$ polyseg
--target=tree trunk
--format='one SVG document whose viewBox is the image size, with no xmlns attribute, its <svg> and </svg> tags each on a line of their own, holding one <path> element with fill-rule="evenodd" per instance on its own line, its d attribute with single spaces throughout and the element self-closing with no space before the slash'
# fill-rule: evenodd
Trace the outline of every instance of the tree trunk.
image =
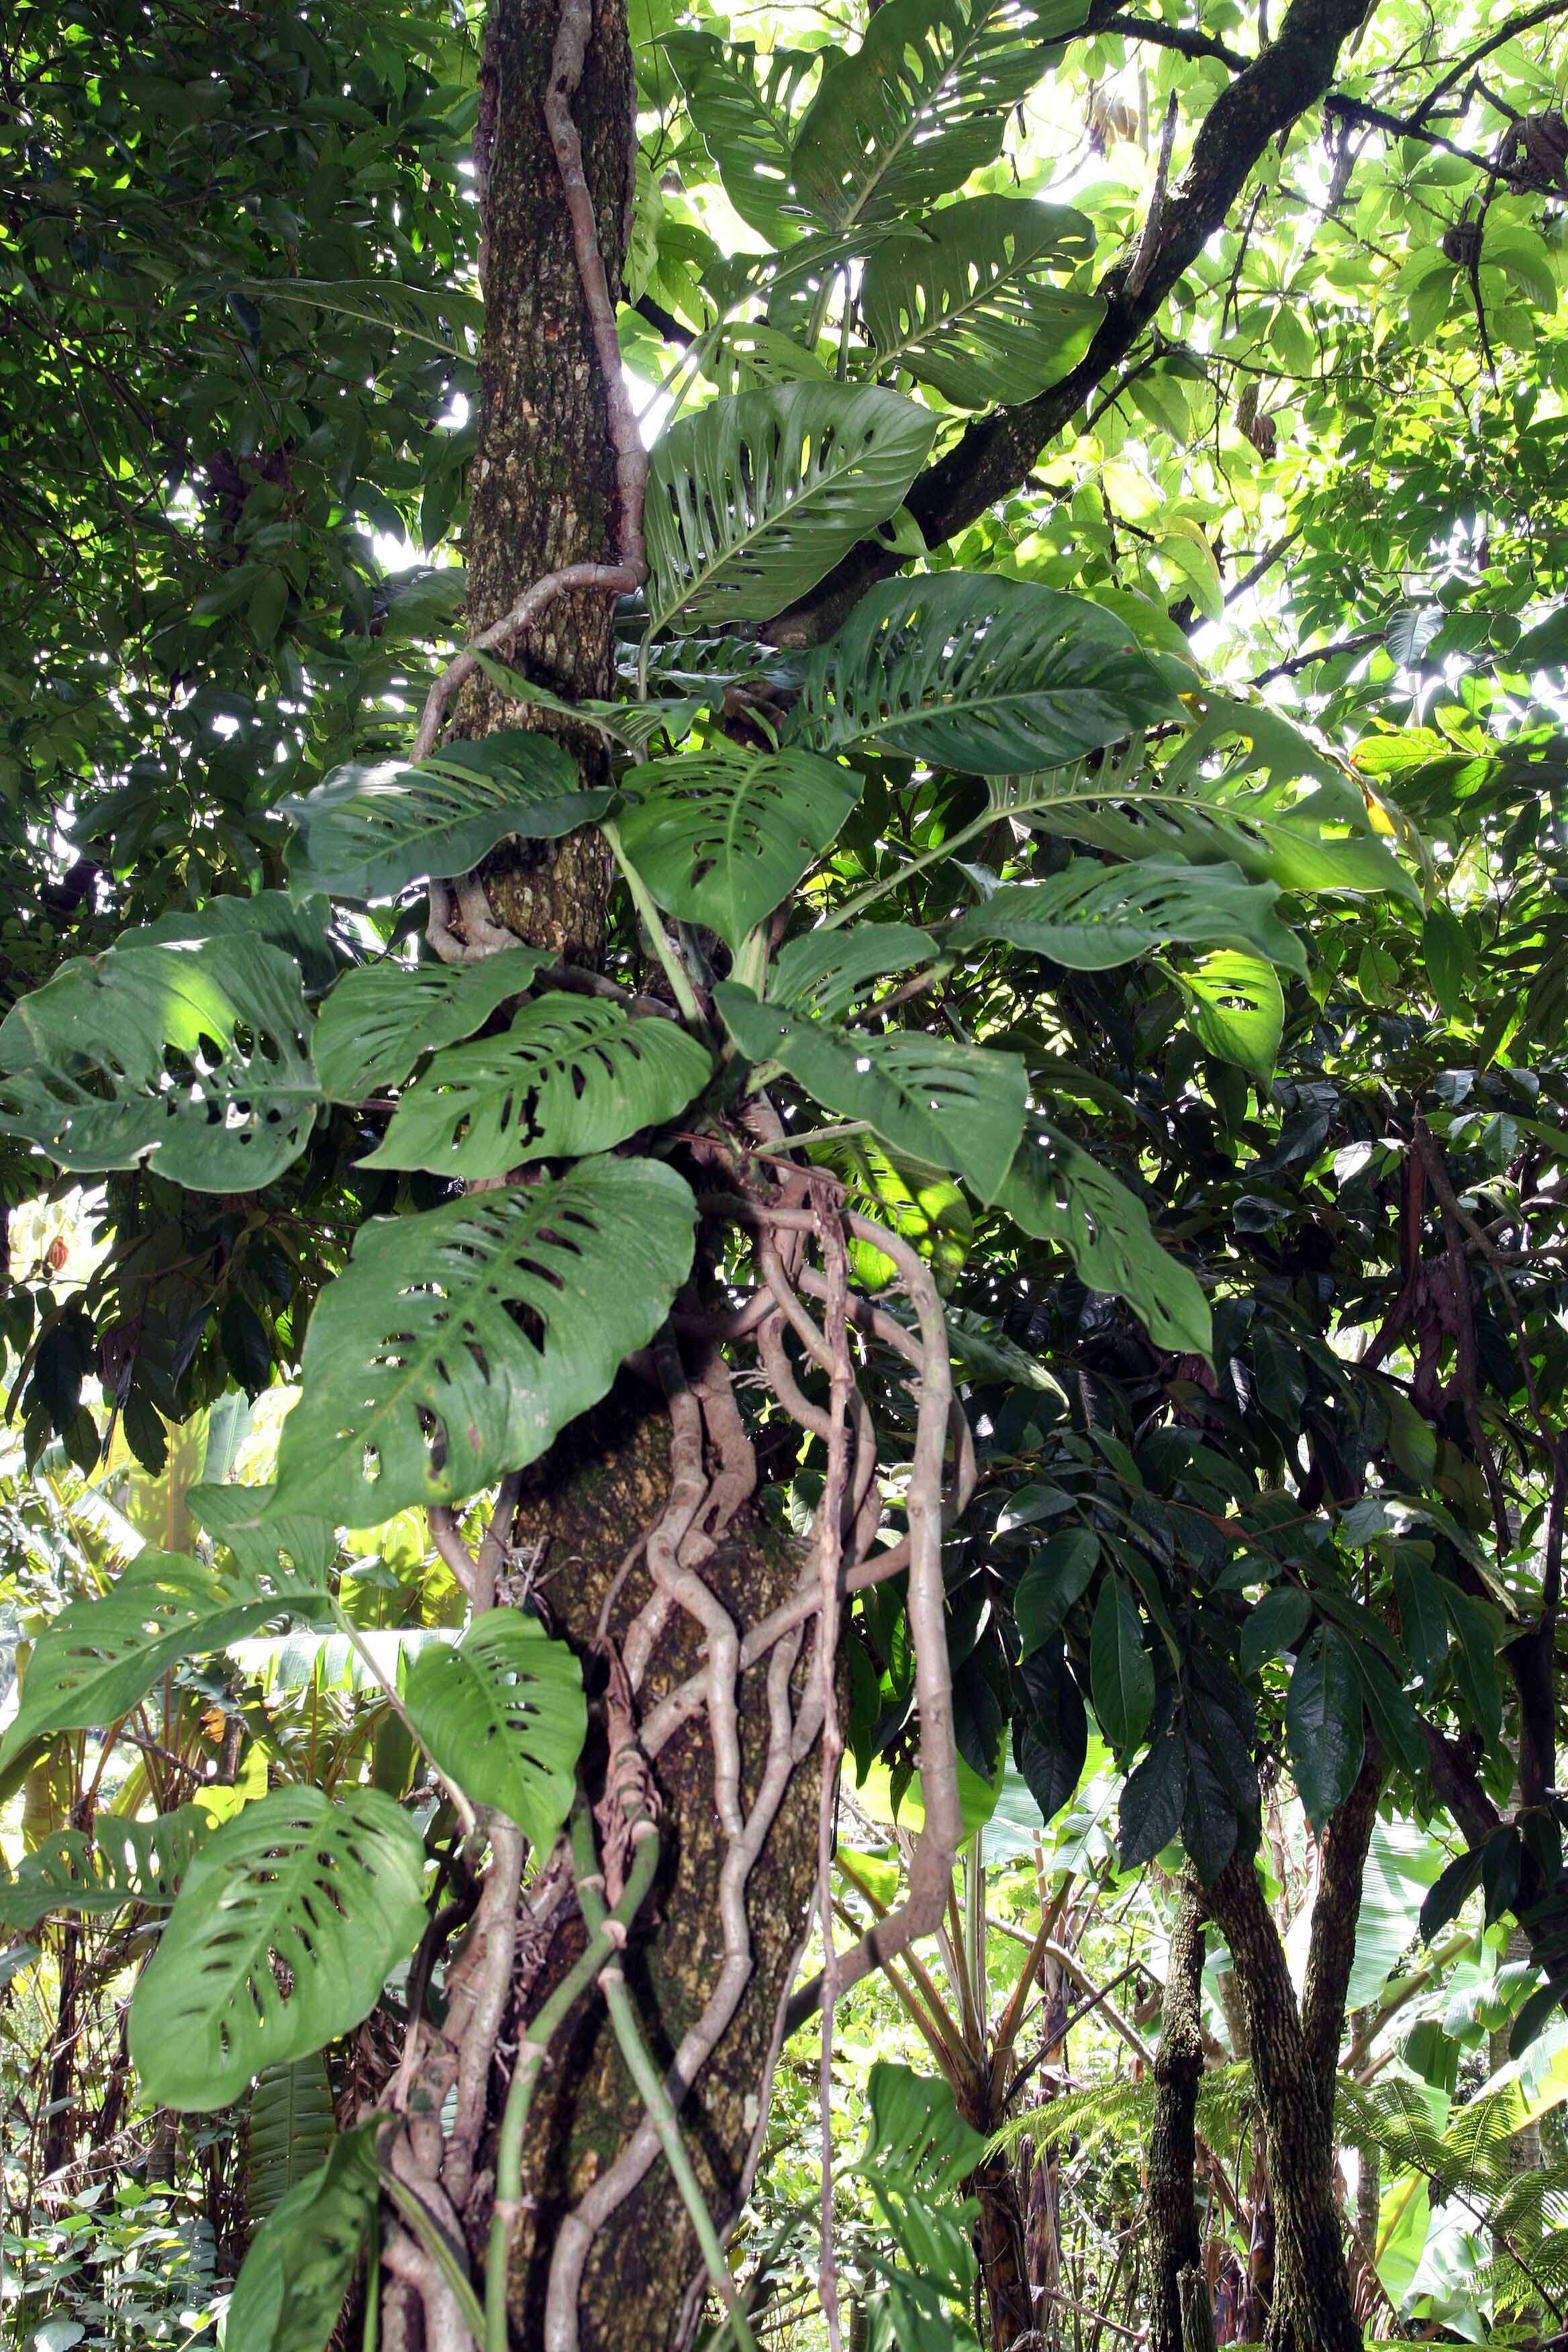
<svg viewBox="0 0 1568 2352">
<path fill-rule="evenodd" d="M 979 2202 L 977 2238 L 983 2284 L 989 2318 L 991 2352 L 1008 2352 L 1031 2332 L 1033 2322 L 1024 2216 L 1016 2164 L 1010 2154 L 986 2158 L 966 2184 Z"/>
<path fill-rule="evenodd" d="M 1203 1897 L 1190 1877 L 1184 1885 L 1169 1955 L 1160 2042 L 1155 2062 L 1156 2100 L 1149 2158 L 1145 2208 L 1152 2276 L 1148 2311 L 1151 2352 L 1183 2352 L 1187 2331 L 1184 2317 L 1183 2273 L 1202 2263 L 1194 2189 L 1196 2093 L 1205 2065 L 1199 2020 L 1205 1945 Z"/>
<path fill-rule="evenodd" d="M 504 614 L 542 576 L 574 562 L 616 562 L 620 517 L 605 394 L 556 158 L 543 112 L 559 21 L 555 5 L 492 0 L 476 136 L 486 309 L 468 550 L 470 633 Z M 659 1874 L 633 1930 L 624 1970 L 647 2046 L 666 2075 L 682 2038 L 719 1995 L 727 2021 L 679 2114 L 688 2152 L 721 2232 L 734 2221 L 760 2149 L 784 2006 L 806 1931 L 816 1866 L 818 1769 L 808 1738 L 791 1736 L 787 1703 L 814 1667 L 798 1642 L 740 1681 L 742 1807 L 749 1813 L 766 1774 L 772 1829 L 740 1878 L 717 1817 L 707 1718 L 698 1714 L 665 1743 L 652 1767 L 661 1803 Z M 584 2352 L 673 2352 L 690 2339 L 703 2300 L 695 2237 L 662 2158 L 642 2147 L 646 2116 L 595 1991 L 584 1998 L 556 2038 L 531 2106 L 523 2150 L 523 2210 L 512 2239 L 507 2307 L 513 2347 L 542 2347 L 553 2276 L 552 2352 L 564 2341 Z M 601 1631 L 618 1642 L 652 1591 L 647 1559 L 626 1548 L 661 1519 L 672 1487 L 670 1423 L 658 1394 L 626 1375 L 605 1403 L 571 1427 L 530 1474 L 509 1535 L 527 1574 L 497 1592 L 502 1606 L 531 1582 L 556 1631 L 584 1656 L 592 1693 L 605 1672 L 588 1654 Z M 479 872 L 492 921 L 576 964 L 597 964 L 605 952 L 611 876 L 602 839 L 586 833 L 558 843 L 506 843 Z M 573 107 L 611 293 L 616 288 L 633 184 L 636 100 L 623 0 L 599 0 Z M 458 2213 L 478 2273 L 482 2272 L 507 2053 L 584 1945 L 570 1877 L 525 1891 L 511 1992 L 497 2041 L 477 2168 Z M 612 681 L 613 604 L 604 592 L 558 597 L 509 659 L 565 697 L 604 694 Z M 742 1627 L 784 1598 L 800 1577 L 799 1551 L 755 1513 L 741 1510 L 701 1570 L 707 1586 Z M 702 1665 L 705 1635 L 677 1606 L 654 1643 L 638 1692 L 639 1717 Z M 476 678 L 458 704 L 458 733 L 472 738 L 539 718 Z M 418 2296 L 398 2282 L 384 2303 L 386 2352 L 426 2352 Z M 591 777 L 605 755 L 587 730 L 551 719 Z M 573 2219 L 590 2190 L 607 2209 L 588 2242 Z M 720 1370 L 689 1360 L 687 1377 L 728 1387 Z M 568 2242 L 578 2245 L 579 2268 L 562 2268 Z M 743 1951 L 734 1949 L 737 1885 Z"/>
<path fill-rule="evenodd" d="M 1365 1856 L 1376 1810 L 1382 1767 L 1372 1743 L 1357 1784 L 1324 1831 L 1303 1998 L 1299 2011 L 1280 1941 L 1251 1860 L 1232 1859 L 1207 1893 L 1210 1913 L 1226 1934 L 1242 1991 L 1257 2090 L 1266 2124 L 1275 2234 L 1274 2291 L 1266 2336 L 1268 2352 L 1361 2352 L 1363 2341 L 1345 2258 L 1333 2179 L 1333 2095 Z"/>
</svg>

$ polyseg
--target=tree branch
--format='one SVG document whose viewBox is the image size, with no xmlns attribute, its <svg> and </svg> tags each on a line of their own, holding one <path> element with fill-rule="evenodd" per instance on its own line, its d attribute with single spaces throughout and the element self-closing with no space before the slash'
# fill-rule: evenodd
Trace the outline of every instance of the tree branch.
<svg viewBox="0 0 1568 2352">
<path fill-rule="evenodd" d="M 1568 13 L 1568 0 L 1542 0 L 1542 4 L 1506 21 L 1444 75 L 1416 108 L 1411 121 L 1417 124 L 1425 121 L 1451 89 L 1455 88 L 1475 66 L 1514 37 Z"/>
<path fill-rule="evenodd" d="M 1449 152 L 1483 173 L 1503 180 L 1517 187 L 1532 188 L 1537 184 L 1532 175 L 1456 144 L 1444 135 L 1426 129 L 1417 118 L 1402 118 L 1375 106 L 1333 93 L 1324 100 L 1325 109 L 1344 120 L 1401 138 L 1413 138 Z"/>
<path fill-rule="evenodd" d="M 1101 21 L 1094 29 L 1167 47 L 1193 60 L 1210 59 L 1222 63 L 1234 74 L 1246 71 L 1253 60 L 1215 37 L 1198 31 L 1138 17 L 1119 15 Z"/>
</svg>

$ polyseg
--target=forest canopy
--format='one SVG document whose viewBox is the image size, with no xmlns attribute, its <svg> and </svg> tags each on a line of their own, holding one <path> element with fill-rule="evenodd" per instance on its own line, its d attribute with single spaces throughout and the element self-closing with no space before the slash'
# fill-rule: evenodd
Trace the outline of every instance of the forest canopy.
<svg viewBox="0 0 1568 2352">
<path fill-rule="evenodd" d="M 1568 2341 L 1568 1915 L 1559 1622 L 1568 1475 L 1568 0 L 836 0 L 719 13 L 670 0 L 13 1 L 0 31 L 0 2337 L 21 2352 L 222 2344 L 230 2352 L 858 2351 L 1199 2352 Z"/>
</svg>

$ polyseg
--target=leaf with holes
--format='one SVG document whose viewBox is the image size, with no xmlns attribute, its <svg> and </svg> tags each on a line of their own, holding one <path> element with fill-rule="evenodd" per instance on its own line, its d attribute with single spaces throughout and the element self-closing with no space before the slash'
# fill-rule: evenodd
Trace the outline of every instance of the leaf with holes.
<svg viewBox="0 0 1568 2352">
<path fill-rule="evenodd" d="M 542 1156 L 576 1159 L 605 1151 L 644 1128 L 658 1126 L 686 1105 L 711 1075 L 711 1057 L 695 1039 L 663 1018 L 632 1019 L 615 1003 L 552 994 L 524 1005 L 504 1034 L 442 1052 L 401 1099 L 383 1143 L 360 1166 L 421 1170 L 466 1180 L 503 1175 L 515 1166 Z"/>
<path fill-rule="evenodd" d="M 279 1501 L 356 1527 L 379 1523 L 407 1504 L 457 1503 L 542 1454 L 563 1425 L 604 1396 L 626 1356 L 652 1339 L 691 1266 L 696 1204 L 683 1178 L 661 1162 L 602 1159 L 581 1162 L 558 1180 L 451 1202 L 424 1213 L 362 1226 L 350 1266 L 324 1289 L 312 1314 L 303 1356 L 303 1382 L 310 1405 L 285 1421 L 279 1455 Z"/>
<path fill-rule="evenodd" d="M 742 219 L 776 247 L 800 231 L 804 214 L 790 187 L 790 154 L 795 106 L 801 87 L 822 61 L 817 52 L 779 48 L 760 58 L 752 43 L 722 41 L 707 32 L 681 29 L 665 35 L 662 45 L 680 83 L 690 118 L 718 170 L 727 195 Z"/>
<path fill-rule="evenodd" d="M 1083 0 L 889 0 L 873 16 L 860 47 L 830 68 L 793 142 L 792 170 L 799 200 L 822 226 L 841 230 L 860 223 L 901 219 L 958 187 L 999 153 L 1008 113 L 1039 80 L 1052 63 L 1051 45 L 1084 21 Z"/>
<path fill-rule="evenodd" d="M 537 973 L 552 961 L 547 952 L 521 946 L 466 968 L 431 964 L 414 969 L 390 961 L 362 967 L 344 975 L 322 1004 L 315 1038 L 315 1062 L 322 1088 L 331 1100 L 353 1104 L 403 1084 L 422 1055 L 472 1036 L 507 1001 L 524 994 Z"/>
<path fill-rule="evenodd" d="M 1275 911 L 1279 891 L 1272 883 L 1250 883 L 1236 866 L 1222 865 L 1194 869 L 1180 863 L 1152 859 L 1110 868 L 1088 858 L 1072 860 L 1062 871 L 1039 882 L 1004 885 L 961 918 L 945 938 L 950 950 L 996 940 L 1047 958 L 1070 970 L 1099 971 L 1135 960 L 1160 945 L 1177 941 L 1255 950 L 1292 971 L 1306 971 L 1301 944 Z"/>
<path fill-rule="evenodd" d="M 519 1610 L 497 1610 L 476 1620 L 457 1644 L 432 1644 L 417 1652 L 408 1670 L 404 1700 L 416 1732 L 442 1775 L 461 1789 L 475 1804 L 499 1809 L 522 1831 L 540 1857 L 551 1849 L 570 1808 L 587 1722 L 581 1668 L 569 1647 L 547 1637 L 538 1621 Z"/>
<path fill-rule="evenodd" d="M 866 532 L 896 512 L 930 451 L 938 420 L 929 412 L 889 390 L 830 383 L 796 383 L 721 397 L 669 428 L 653 450 L 647 495 L 649 625 L 656 634 L 679 620 L 725 625 L 772 618 L 814 585 Z"/>
<path fill-rule="evenodd" d="M 910 582 L 889 582 L 862 598 L 835 637 L 809 656 L 790 723 L 790 739 L 822 752 L 873 742 L 940 766 L 977 773 L 1012 773 L 1062 765 L 1161 719 L 1180 719 L 1182 709 L 1153 663 L 1134 646 L 1126 626 L 1104 608 L 1030 582 L 949 571 Z"/>
<path fill-rule="evenodd" d="M 1213 1346 L 1208 1302 L 1192 1272 L 1166 1253 L 1155 1238 L 1144 1207 L 1115 1177 L 1068 1139 L 1044 1129 L 1020 1149 L 999 1197 L 1001 1205 L 1027 1234 L 1064 1247 L 1087 1287 L 1123 1297 L 1140 1316 L 1158 1345 L 1208 1358 Z"/>
<path fill-rule="evenodd" d="M 262 1590 L 278 1591 L 281 1596 L 325 1596 L 327 1571 L 338 1548 L 334 1528 L 318 1514 L 277 1512 L 273 1486 L 248 1486 L 214 1482 L 199 1484 L 187 1490 L 186 1499 L 192 1514 L 205 1533 L 232 1552 L 241 1570 Z"/>
<path fill-rule="evenodd" d="M 209 1816 L 196 1806 L 184 1806 L 150 1822 L 131 1821 L 103 1811 L 96 1815 L 92 1837 L 74 1827 L 53 1833 L 18 1864 L 15 1877 L 0 1885 L 0 1927 L 26 1933 L 57 1911 L 83 1916 L 107 1916 L 132 1905 L 160 1909 L 171 1904 L 190 1858 L 210 1832 Z"/>
<path fill-rule="evenodd" d="M 424 1926 L 424 1844 L 413 1822 L 378 1790 L 352 1787 L 337 1803 L 314 1786 L 276 1790 L 222 1825 L 194 1858 L 153 1959 L 137 1983 L 130 2015 L 130 2052 L 152 2101 L 186 2112 L 205 2112 L 232 2103 L 262 2068 L 304 2057 L 360 2023 L 375 2002 L 387 1973 L 411 1951 Z"/>
<path fill-rule="evenodd" d="M 820 927 L 789 941 L 774 959 L 767 984 L 768 1001 L 816 1020 L 831 1020 L 847 1011 L 875 980 L 894 975 L 936 959 L 938 950 L 927 933 L 905 924 L 861 923 L 835 929 Z"/>
<path fill-rule="evenodd" d="M 741 1049 L 752 1062 L 776 1061 L 824 1108 L 847 1118 L 864 1118 L 890 1150 L 928 1166 L 953 1170 L 963 1175 L 984 1202 L 995 1198 L 1006 1177 L 1023 1128 L 1028 1095 L 1026 1066 L 1016 1056 L 915 1032 L 871 1036 L 795 1017 L 786 1007 L 761 1003 L 740 983 L 724 982 L 714 991 L 715 1003 Z"/>
<path fill-rule="evenodd" d="M 253 2237 L 230 2300 L 226 2326 L 226 2341 L 246 2352 L 325 2352 L 333 2336 L 374 2215 L 380 2192 L 374 2143 L 385 2120 L 378 2117 L 337 2138 L 325 2163 L 289 2188 Z"/>
<path fill-rule="evenodd" d="M 705 924 L 734 949 L 788 895 L 818 855 L 829 845 L 858 802 L 864 779 L 847 769 L 797 751 L 773 756 L 747 754 L 719 740 L 699 756 L 652 763 L 636 772 L 637 800 L 624 811 L 618 827 L 625 853 L 661 907 L 683 919 Z"/>
<path fill-rule="evenodd" d="M 1177 971 L 1176 978 L 1186 998 L 1188 1024 L 1209 1054 L 1242 1067 L 1266 1085 L 1271 1078 L 1284 1023 L 1283 994 L 1272 963 L 1258 956 L 1230 950 L 1211 954 L 1194 968 Z"/>
<path fill-rule="evenodd" d="M 935 212 L 914 234 L 881 243 L 864 267 L 861 314 L 876 352 L 876 373 L 903 367 L 958 407 L 1012 405 L 1028 400 L 1071 372 L 1087 350 L 1105 310 L 1100 297 L 1058 287 L 1049 273 L 1072 269 L 1093 250 L 1094 234 L 1089 219 L 1073 210 L 1002 195 L 980 195 Z"/>
<path fill-rule="evenodd" d="M 155 1173 L 193 1190 L 227 1192 L 259 1189 L 286 1169 L 305 1149 L 322 1097 L 310 1058 L 309 1026 L 298 967 L 287 954 L 251 937 L 237 935 L 186 946 L 124 941 L 99 957 L 66 963 L 45 986 L 15 1004 L 0 1029 L 0 1132 L 37 1143 L 63 1168 L 90 1172 L 129 1169 L 150 1157 Z"/>
<path fill-rule="evenodd" d="M 192 1656 L 208 1654 L 287 1612 L 290 1598 L 276 1590 L 264 1593 L 255 1579 L 183 1557 L 143 1550 L 102 1596 L 73 1601 L 41 1632 L 28 1663 L 20 1705 L 0 1748 L 0 1765 L 40 1734 L 113 1726 L 136 1706 L 168 1669 Z"/>
<path fill-rule="evenodd" d="M 318 2052 L 297 2061 L 263 2069 L 251 2087 L 245 2160 L 247 2223 L 253 2232 L 279 2208 L 287 2195 L 326 2162 L 336 2137 L 331 2093 L 323 2058 Z"/>
<path fill-rule="evenodd" d="M 504 837 L 556 839 L 605 814 L 615 800 L 613 787 L 582 787 L 576 765 L 560 743 L 538 731 L 509 730 L 479 740 L 448 744 L 420 762 L 351 763 L 335 771 L 310 793 L 281 801 L 279 811 L 298 828 L 289 854 L 290 882 L 297 892 L 317 890 L 359 901 L 393 898 L 416 880 L 458 877 L 471 870 Z"/>
</svg>

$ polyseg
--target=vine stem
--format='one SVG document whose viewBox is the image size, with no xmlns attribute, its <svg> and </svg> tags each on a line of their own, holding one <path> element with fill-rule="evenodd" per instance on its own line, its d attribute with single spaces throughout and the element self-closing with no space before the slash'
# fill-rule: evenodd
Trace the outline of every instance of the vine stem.
<svg viewBox="0 0 1568 2352">
<path fill-rule="evenodd" d="M 554 2035 L 576 2002 L 615 1957 L 653 1883 L 658 1863 L 658 1830 L 645 1811 L 627 1823 L 634 1844 L 625 1885 L 618 1900 L 589 1930 L 586 1948 L 538 2011 L 520 2042 L 497 2143 L 495 2199 L 486 2254 L 485 2352 L 509 2352 L 507 2286 L 511 2232 L 521 2209 L 521 2149 L 531 2104 Z M 587 1800 L 580 1797 L 572 1820 L 574 1841 L 579 1821 L 588 1822 Z"/>
<path fill-rule="evenodd" d="M 608 818 L 601 820 L 600 830 L 610 848 L 684 1017 L 696 1027 L 704 1027 L 703 1017 L 689 978 L 666 931 L 658 908 L 642 877 L 626 854 L 616 825 Z"/>
<path fill-rule="evenodd" d="M 331 1603 L 333 1619 L 356 1653 L 416 1746 L 423 1751 L 424 1744 L 392 1679 L 385 1675 L 371 1649 L 334 1596 Z M 456 1783 L 443 1778 L 442 1785 L 447 1788 L 467 1838 L 478 1838 L 480 1829 L 478 1816 L 468 1799 Z"/>
</svg>

